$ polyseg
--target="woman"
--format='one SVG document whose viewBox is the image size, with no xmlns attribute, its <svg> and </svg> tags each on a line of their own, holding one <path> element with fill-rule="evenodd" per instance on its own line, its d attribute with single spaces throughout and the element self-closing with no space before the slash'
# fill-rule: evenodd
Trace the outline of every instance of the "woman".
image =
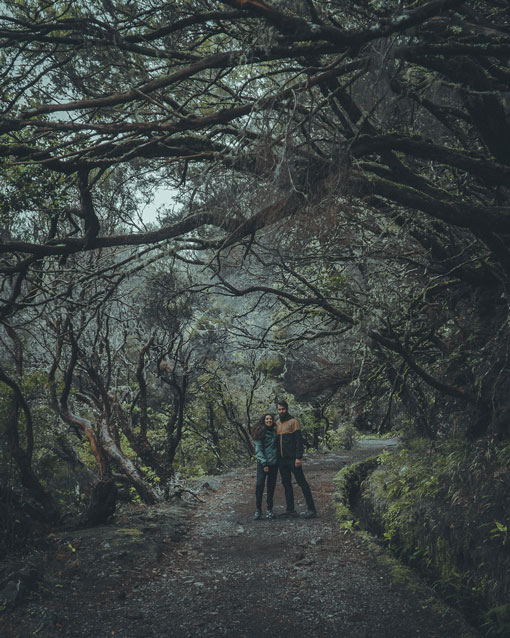
<svg viewBox="0 0 510 638">
<path fill-rule="evenodd" d="M 254 517 L 255 520 L 259 520 L 262 515 L 262 502 L 265 483 L 267 477 L 267 495 L 266 493 L 267 505 L 266 518 L 273 519 L 274 517 L 272 510 L 273 506 L 273 499 L 276 483 L 278 469 L 277 460 L 277 451 L 276 432 L 273 415 L 269 413 L 263 416 L 253 427 L 252 436 L 254 440 L 257 462 L 256 489 L 256 511 Z"/>
</svg>

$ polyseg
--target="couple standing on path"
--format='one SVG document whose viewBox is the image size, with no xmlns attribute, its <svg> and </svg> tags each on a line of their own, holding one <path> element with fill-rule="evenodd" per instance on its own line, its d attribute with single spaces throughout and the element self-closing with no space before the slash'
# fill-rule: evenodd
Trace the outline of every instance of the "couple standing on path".
<svg viewBox="0 0 510 638">
<path fill-rule="evenodd" d="M 291 479 L 293 474 L 297 483 L 301 488 L 307 504 L 307 510 L 304 514 L 304 518 L 313 518 L 317 515 L 311 491 L 302 468 L 303 445 L 300 427 L 298 420 L 289 414 L 287 401 L 282 400 L 277 402 L 278 419 L 275 424 L 273 414 L 265 414 L 254 428 L 253 436 L 255 443 L 257 462 L 256 493 L 256 511 L 254 517 L 258 521 L 262 515 L 262 503 L 264 488 L 267 478 L 267 507 L 266 518 L 270 519 L 274 518 L 273 509 L 273 497 L 276 485 L 277 475 L 279 469 L 285 494 L 286 506 L 285 516 L 291 516 L 296 515 L 294 504 L 294 495 Z"/>
</svg>

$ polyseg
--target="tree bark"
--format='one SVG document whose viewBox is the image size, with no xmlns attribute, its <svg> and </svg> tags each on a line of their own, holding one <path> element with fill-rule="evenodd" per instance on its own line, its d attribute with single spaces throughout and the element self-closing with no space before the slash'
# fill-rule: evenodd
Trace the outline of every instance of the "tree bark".
<svg viewBox="0 0 510 638">
<path fill-rule="evenodd" d="M 19 442 L 19 435 L 18 426 L 20 407 L 17 398 L 14 396 L 11 400 L 8 410 L 7 417 L 7 434 L 9 443 L 10 453 L 16 462 L 19 471 L 21 483 L 43 508 L 45 519 L 49 522 L 59 522 L 61 515 L 57 504 L 49 492 L 42 484 L 35 473 L 32 467 L 30 458 L 22 448 Z"/>
<path fill-rule="evenodd" d="M 114 479 L 106 479 L 100 480 L 95 484 L 88 507 L 80 519 L 80 527 L 88 527 L 100 525 L 108 522 L 108 519 L 114 514 L 116 505 L 117 495 L 117 489 Z"/>
<path fill-rule="evenodd" d="M 106 419 L 100 419 L 98 424 L 99 428 L 99 432 L 103 446 L 110 459 L 118 465 L 134 487 L 144 502 L 148 504 L 155 504 L 159 499 L 157 492 L 144 480 L 141 474 L 132 461 L 127 458 L 117 446 L 110 432 Z"/>
</svg>

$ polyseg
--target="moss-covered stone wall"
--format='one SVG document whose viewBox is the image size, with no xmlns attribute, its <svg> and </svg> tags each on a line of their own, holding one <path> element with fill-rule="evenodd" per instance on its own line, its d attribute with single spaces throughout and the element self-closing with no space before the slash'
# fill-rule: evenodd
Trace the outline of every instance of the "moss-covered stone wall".
<svg viewBox="0 0 510 638">
<path fill-rule="evenodd" d="M 462 608 L 470 620 L 488 636 L 510 637 L 510 445 L 486 439 L 470 446 L 464 442 L 432 443 L 414 440 L 408 447 L 391 452 L 384 452 L 376 459 L 347 469 L 337 478 L 340 506 L 351 510 L 343 513 L 345 521 L 361 518 L 372 531 L 377 531 L 392 551 L 400 558 L 421 572 L 448 601 Z M 357 492 L 360 500 L 353 503 L 353 495 Z"/>
</svg>

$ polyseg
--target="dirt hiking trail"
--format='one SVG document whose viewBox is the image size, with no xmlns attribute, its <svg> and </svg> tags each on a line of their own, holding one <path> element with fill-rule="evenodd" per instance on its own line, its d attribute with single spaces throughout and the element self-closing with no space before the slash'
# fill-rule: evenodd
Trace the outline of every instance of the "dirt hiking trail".
<svg viewBox="0 0 510 638">
<path fill-rule="evenodd" d="M 149 511 L 139 515 L 145 526 L 136 534 L 129 519 L 115 520 L 118 531 L 125 534 L 126 542 L 113 553 L 106 550 L 116 543 L 90 530 L 72 538 L 58 537 L 60 549 L 71 546 L 69 558 L 60 559 L 60 568 L 55 574 L 55 556 L 48 556 L 45 583 L 27 602 L 5 615 L 1 637 L 138 638 L 179 638 L 206 637 L 252 638 L 272 637 L 385 638 L 473 638 L 479 634 L 465 625 L 460 616 L 430 601 L 430 590 L 392 583 L 385 569 L 380 567 L 370 546 L 355 534 L 344 534 L 335 519 L 331 499 L 334 475 L 345 465 L 382 451 L 385 442 L 364 439 L 354 450 L 311 456 L 303 464 L 320 516 L 316 519 L 279 517 L 285 508 L 283 491 L 279 477 L 275 497 L 275 520 L 253 521 L 255 467 L 201 480 L 203 501 L 195 506 L 179 506 L 189 529 L 184 537 L 178 526 L 163 523 Z M 305 510 L 300 489 L 294 484 L 297 511 Z M 144 541 L 130 545 L 129 537 Z"/>
</svg>

